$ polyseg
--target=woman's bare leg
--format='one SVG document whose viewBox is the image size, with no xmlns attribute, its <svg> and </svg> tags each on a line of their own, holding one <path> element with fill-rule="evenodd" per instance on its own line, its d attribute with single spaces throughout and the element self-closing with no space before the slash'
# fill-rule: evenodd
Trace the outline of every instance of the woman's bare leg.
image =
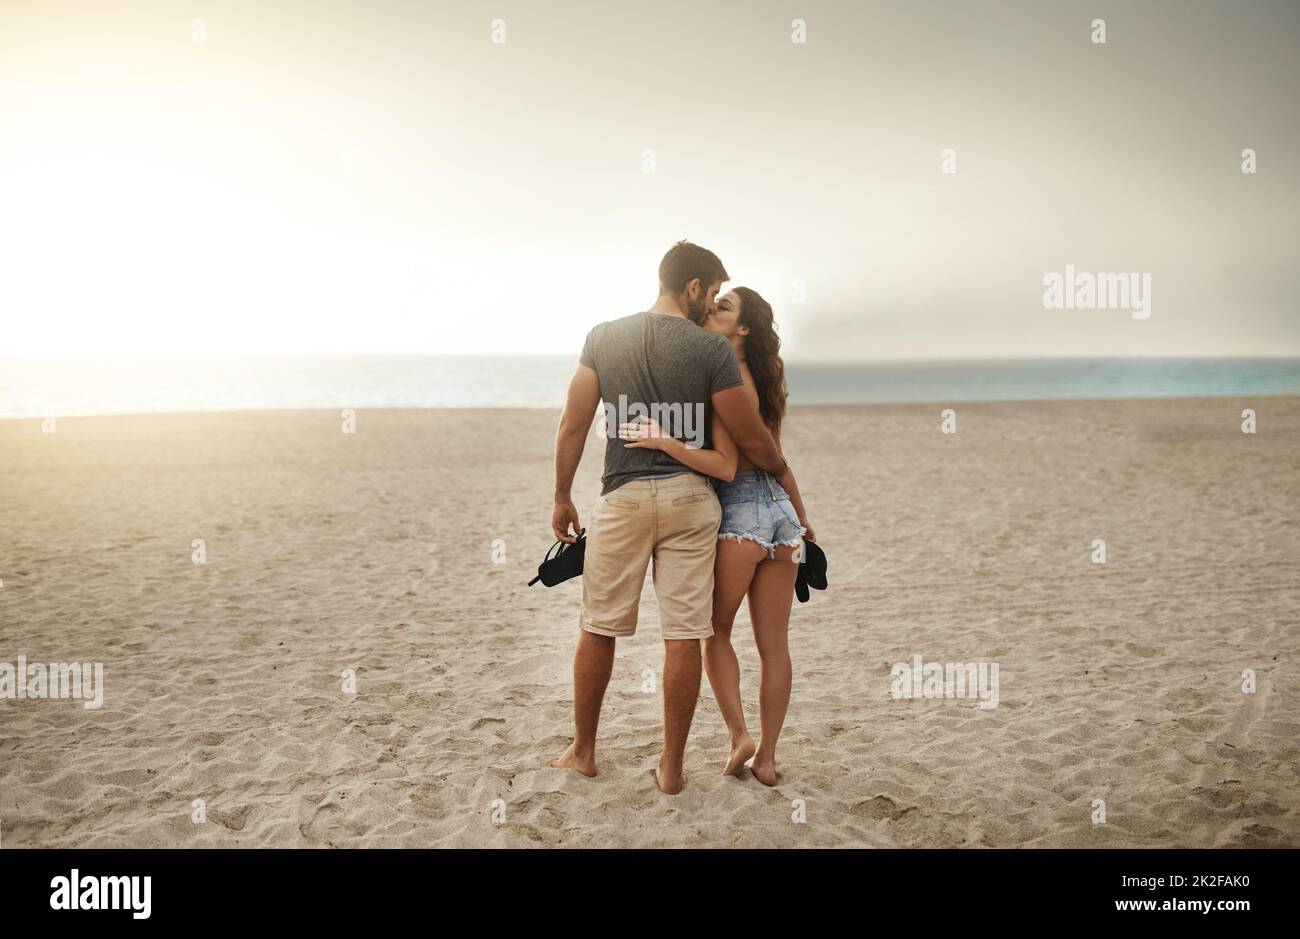
<svg viewBox="0 0 1300 939">
<path fill-rule="evenodd" d="M 777 741 L 788 709 L 792 683 L 792 669 L 788 646 L 788 627 L 798 566 L 791 559 L 792 547 L 778 547 L 775 558 L 763 560 L 757 567 L 748 595 L 749 609 L 761 664 L 760 679 L 760 740 L 750 768 L 756 778 L 768 786 L 776 783 L 775 754 Z"/>
<path fill-rule="evenodd" d="M 727 774 L 737 774 L 755 751 L 754 742 L 746 727 L 740 693 L 740 668 L 731 640 L 734 617 L 754 577 L 756 567 L 766 558 L 766 551 L 755 542 L 719 539 L 715 566 L 715 584 L 712 615 L 713 637 L 704 640 L 705 669 L 720 711 L 727 725 L 730 737 L 730 755 L 723 772 Z"/>
</svg>

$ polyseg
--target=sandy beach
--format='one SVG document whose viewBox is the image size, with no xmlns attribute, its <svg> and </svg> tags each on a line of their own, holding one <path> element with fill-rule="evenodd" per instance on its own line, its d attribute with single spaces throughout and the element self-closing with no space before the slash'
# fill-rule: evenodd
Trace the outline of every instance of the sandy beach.
<svg viewBox="0 0 1300 939">
<path fill-rule="evenodd" d="M 0 662 L 102 662 L 104 706 L 31 698 L 0 700 L 0 846 L 660 846 L 1300 846 L 1300 398 L 956 404 L 957 434 L 940 433 L 940 405 L 794 408 L 785 442 L 829 562 L 830 589 L 792 612 L 793 699 L 778 753 L 779 785 L 719 775 L 728 738 L 705 681 L 686 756 L 687 789 L 675 799 L 659 794 L 651 774 L 660 747 L 659 632 L 648 584 L 637 637 L 621 643 L 603 713 L 595 780 L 547 767 L 571 739 L 571 665 L 580 584 L 525 587 L 548 547 L 554 412 L 521 410 L 358 411 L 351 435 L 335 411 L 60 418 L 49 434 L 36 419 L 0 423 Z M 925 661 L 999 663 L 998 707 L 967 700 L 894 700 L 890 666 Z M 758 660 L 743 609 L 736 633 L 747 705 L 756 706 Z M 581 511 L 598 493 L 600 442 L 590 438 L 574 492 Z M 1258 433 L 1240 431 L 1245 407 L 1257 411 Z M 1242 693 L 1243 671 L 1255 672 L 1254 694 Z"/>
</svg>

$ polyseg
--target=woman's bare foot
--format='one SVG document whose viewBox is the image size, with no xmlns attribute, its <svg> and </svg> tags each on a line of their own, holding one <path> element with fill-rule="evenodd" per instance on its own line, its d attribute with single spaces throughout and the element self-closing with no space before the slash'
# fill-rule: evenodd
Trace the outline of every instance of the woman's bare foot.
<svg viewBox="0 0 1300 939">
<path fill-rule="evenodd" d="M 661 763 L 652 773 L 661 792 L 668 795 L 675 795 L 681 792 L 686 783 L 686 776 L 683 772 L 679 771 L 674 774 L 666 772 Z"/>
<path fill-rule="evenodd" d="M 585 759 L 578 756 L 575 752 L 574 744 L 571 744 L 562 755 L 551 763 L 551 767 L 573 769 L 585 776 L 592 777 L 598 775 L 593 754 L 587 755 Z"/>
<path fill-rule="evenodd" d="M 755 753 L 756 746 L 751 736 L 746 732 L 732 744 L 730 756 L 723 770 L 723 775 L 738 775 L 745 764 Z"/>
<path fill-rule="evenodd" d="M 776 774 L 774 758 L 757 757 L 748 765 L 752 773 L 762 784 L 769 786 L 774 786 L 777 778 Z"/>
</svg>

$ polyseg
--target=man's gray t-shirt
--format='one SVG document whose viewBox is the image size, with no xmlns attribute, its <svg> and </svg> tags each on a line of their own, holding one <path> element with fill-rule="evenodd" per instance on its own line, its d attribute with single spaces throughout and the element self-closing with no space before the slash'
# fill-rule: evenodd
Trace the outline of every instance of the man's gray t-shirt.
<svg viewBox="0 0 1300 939">
<path fill-rule="evenodd" d="M 657 448 L 626 448 L 618 436 L 618 425 L 643 415 L 655 418 L 666 433 L 702 448 L 711 447 L 712 394 L 743 384 L 737 360 L 727 339 L 700 327 L 687 318 L 643 312 L 596 325 L 588 334 L 579 361 L 597 373 L 603 405 L 606 448 L 602 486 L 602 496 L 637 477 L 673 475 L 690 470 Z"/>
</svg>

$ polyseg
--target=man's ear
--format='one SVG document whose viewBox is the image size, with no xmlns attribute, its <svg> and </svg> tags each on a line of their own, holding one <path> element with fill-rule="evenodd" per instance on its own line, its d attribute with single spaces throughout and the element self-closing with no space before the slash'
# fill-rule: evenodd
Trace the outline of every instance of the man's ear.
<svg viewBox="0 0 1300 939">
<path fill-rule="evenodd" d="M 704 289 L 700 278 L 694 278 L 685 285 L 684 293 L 689 300 L 698 300 L 702 295 Z"/>
</svg>

